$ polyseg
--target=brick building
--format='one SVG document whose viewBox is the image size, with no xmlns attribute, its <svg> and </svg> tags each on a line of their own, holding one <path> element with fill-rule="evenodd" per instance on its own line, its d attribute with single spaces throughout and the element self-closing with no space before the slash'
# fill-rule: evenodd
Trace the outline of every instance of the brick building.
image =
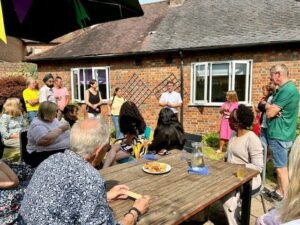
<svg viewBox="0 0 300 225">
<path fill-rule="evenodd" d="M 284 63 L 289 67 L 292 78 L 300 88 L 300 2 L 292 0 L 252 0 L 210 1 L 188 0 L 170 0 L 157 3 L 143 5 L 144 16 L 101 24 L 71 40 L 37 56 L 31 57 L 27 60 L 37 63 L 41 79 L 47 71 L 63 77 L 66 85 L 72 94 L 73 101 L 81 102 L 89 79 L 97 78 L 103 97 L 106 101 L 115 87 L 123 87 L 127 99 L 136 101 L 148 124 L 155 126 L 159 110 L 158 99 L 167 80 L 175 81 L 178 92 L 182 91 L 184 97 L 183 112 L 183 124 L 186 132 L 197 133 L 217 132 L 220 118 L 218 111 L 220 106 L 224 100 L 226 91 L 233 89 L 237 91 L 241 103 L 249 105 L 257 103 L 261 95 L 261 87 L 269 82 L 269 69 L 273 64 Z M 101 107 L 105 114 L 106 105 Z"/>
</svg>

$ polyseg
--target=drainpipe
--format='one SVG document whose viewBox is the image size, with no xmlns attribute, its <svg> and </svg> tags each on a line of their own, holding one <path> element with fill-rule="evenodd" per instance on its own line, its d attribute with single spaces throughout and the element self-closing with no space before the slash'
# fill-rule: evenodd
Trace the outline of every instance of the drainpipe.
<svg viewBox="0 0 300 225">
<path fill-rule="evenodd" d="M 183 101 L 184 99 L 183 92 L 184 88 L 184 84 L 183 69 L 183 53 L 180 49 L 179 53 L 180 59 L 180 80 L 181 84 L 180 88 L 180 92 L 182 100 Z M 183 102 L 181 106 L 180 109 L 180 121 L 183 126 L 183 104 L 184 106 Z"/>
</svg>

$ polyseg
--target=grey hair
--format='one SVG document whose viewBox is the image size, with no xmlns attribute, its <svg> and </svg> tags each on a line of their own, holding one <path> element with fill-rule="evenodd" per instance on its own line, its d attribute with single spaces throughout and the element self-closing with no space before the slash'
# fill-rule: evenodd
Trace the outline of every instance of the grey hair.
<svg viewBox="0 0 300 225">
<path fill-rule="evenodd" d="M 28 79 L 27 77 L 26 84 L 27 88 L 31 83 L 37 81 L 31 77 L 29 77 Z"/>
<path fill-rule="evenodd" d="M 73 126 L 71 130 L 70 137 L 70 146 L 72 150 L 82 156 L 87 155 L 92 155 L 97 147 L 103 146 L 104 145 L 108 143 L 109 137 L 109 130 L 107 124 L 103 119 L 104 118 L 89 118 L 91 119 L 87 119 L 76 122 Z"/>
<path fill-rule="evenodd" d="M 279 72 L 282 74 L 287 75 L 285 76 L 289 76 L 289 74 L 288 67 L 284 64 L 278 64 L 273 66 L 272 66 L 270 70 L 270 73 L 274 73 Z"/>
</svg>

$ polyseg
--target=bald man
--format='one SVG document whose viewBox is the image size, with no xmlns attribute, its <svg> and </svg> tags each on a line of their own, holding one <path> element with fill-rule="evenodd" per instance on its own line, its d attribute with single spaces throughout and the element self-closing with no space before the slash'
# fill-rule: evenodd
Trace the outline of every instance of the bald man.
<svg viewBox="0 0 300 225">
<path fill-rule="evenodd" d="M 299 92 L 293 82 L 289 80 L 289 72 L 287 66 L 283 64 L 279 65 L 274 65 L 270 70 L 270 81 L 279 86 L 278 90 L 274 96 L 271 102 L 266 104 L 266 115 L 268 119 L 268 128 L 269 144 L 272 151 L 272 155 L 274 164 L 277 174 L 278 189 L 271 193 L 272 200 L 280 201 L 286 194 L 288 183 L 288 172 L 287 168 L 288 158 L 288 152 L 291 147 L 296 135 L 296 131 L 299 105 Z"/>
</svg>

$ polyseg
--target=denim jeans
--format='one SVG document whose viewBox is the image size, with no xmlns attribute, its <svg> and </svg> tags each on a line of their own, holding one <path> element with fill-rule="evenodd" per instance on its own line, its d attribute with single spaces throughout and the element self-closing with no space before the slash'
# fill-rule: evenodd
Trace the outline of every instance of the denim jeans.
<svg viewBox="0 0 300 225">
<path fill-rule="evenodd" d="M 123 135 L 120 130 L 119 121 L 119 116 L 116 116 L 112 115 L 112 119 L 114 124 L 116 137 L 117 139 L 122 138 L 123 138 Z"/>
<path fill-rule="evenodd" d="M 288 161 L 288 152 L 292 146 L 293 142 L 291 141 L 282 141 L 275 139 L 269 139 L 269 144 L 272 151 L 272 154 L 274 166 L 276 168 L 280 168 L 287 167 Z"/>
<path fill-rule="evenodd" d="M 28 117 L 29 125 L 31 123 L 33 119 L 37 116 L 37 111 L 32 111 L 28 112 Z"/>
</svg>

